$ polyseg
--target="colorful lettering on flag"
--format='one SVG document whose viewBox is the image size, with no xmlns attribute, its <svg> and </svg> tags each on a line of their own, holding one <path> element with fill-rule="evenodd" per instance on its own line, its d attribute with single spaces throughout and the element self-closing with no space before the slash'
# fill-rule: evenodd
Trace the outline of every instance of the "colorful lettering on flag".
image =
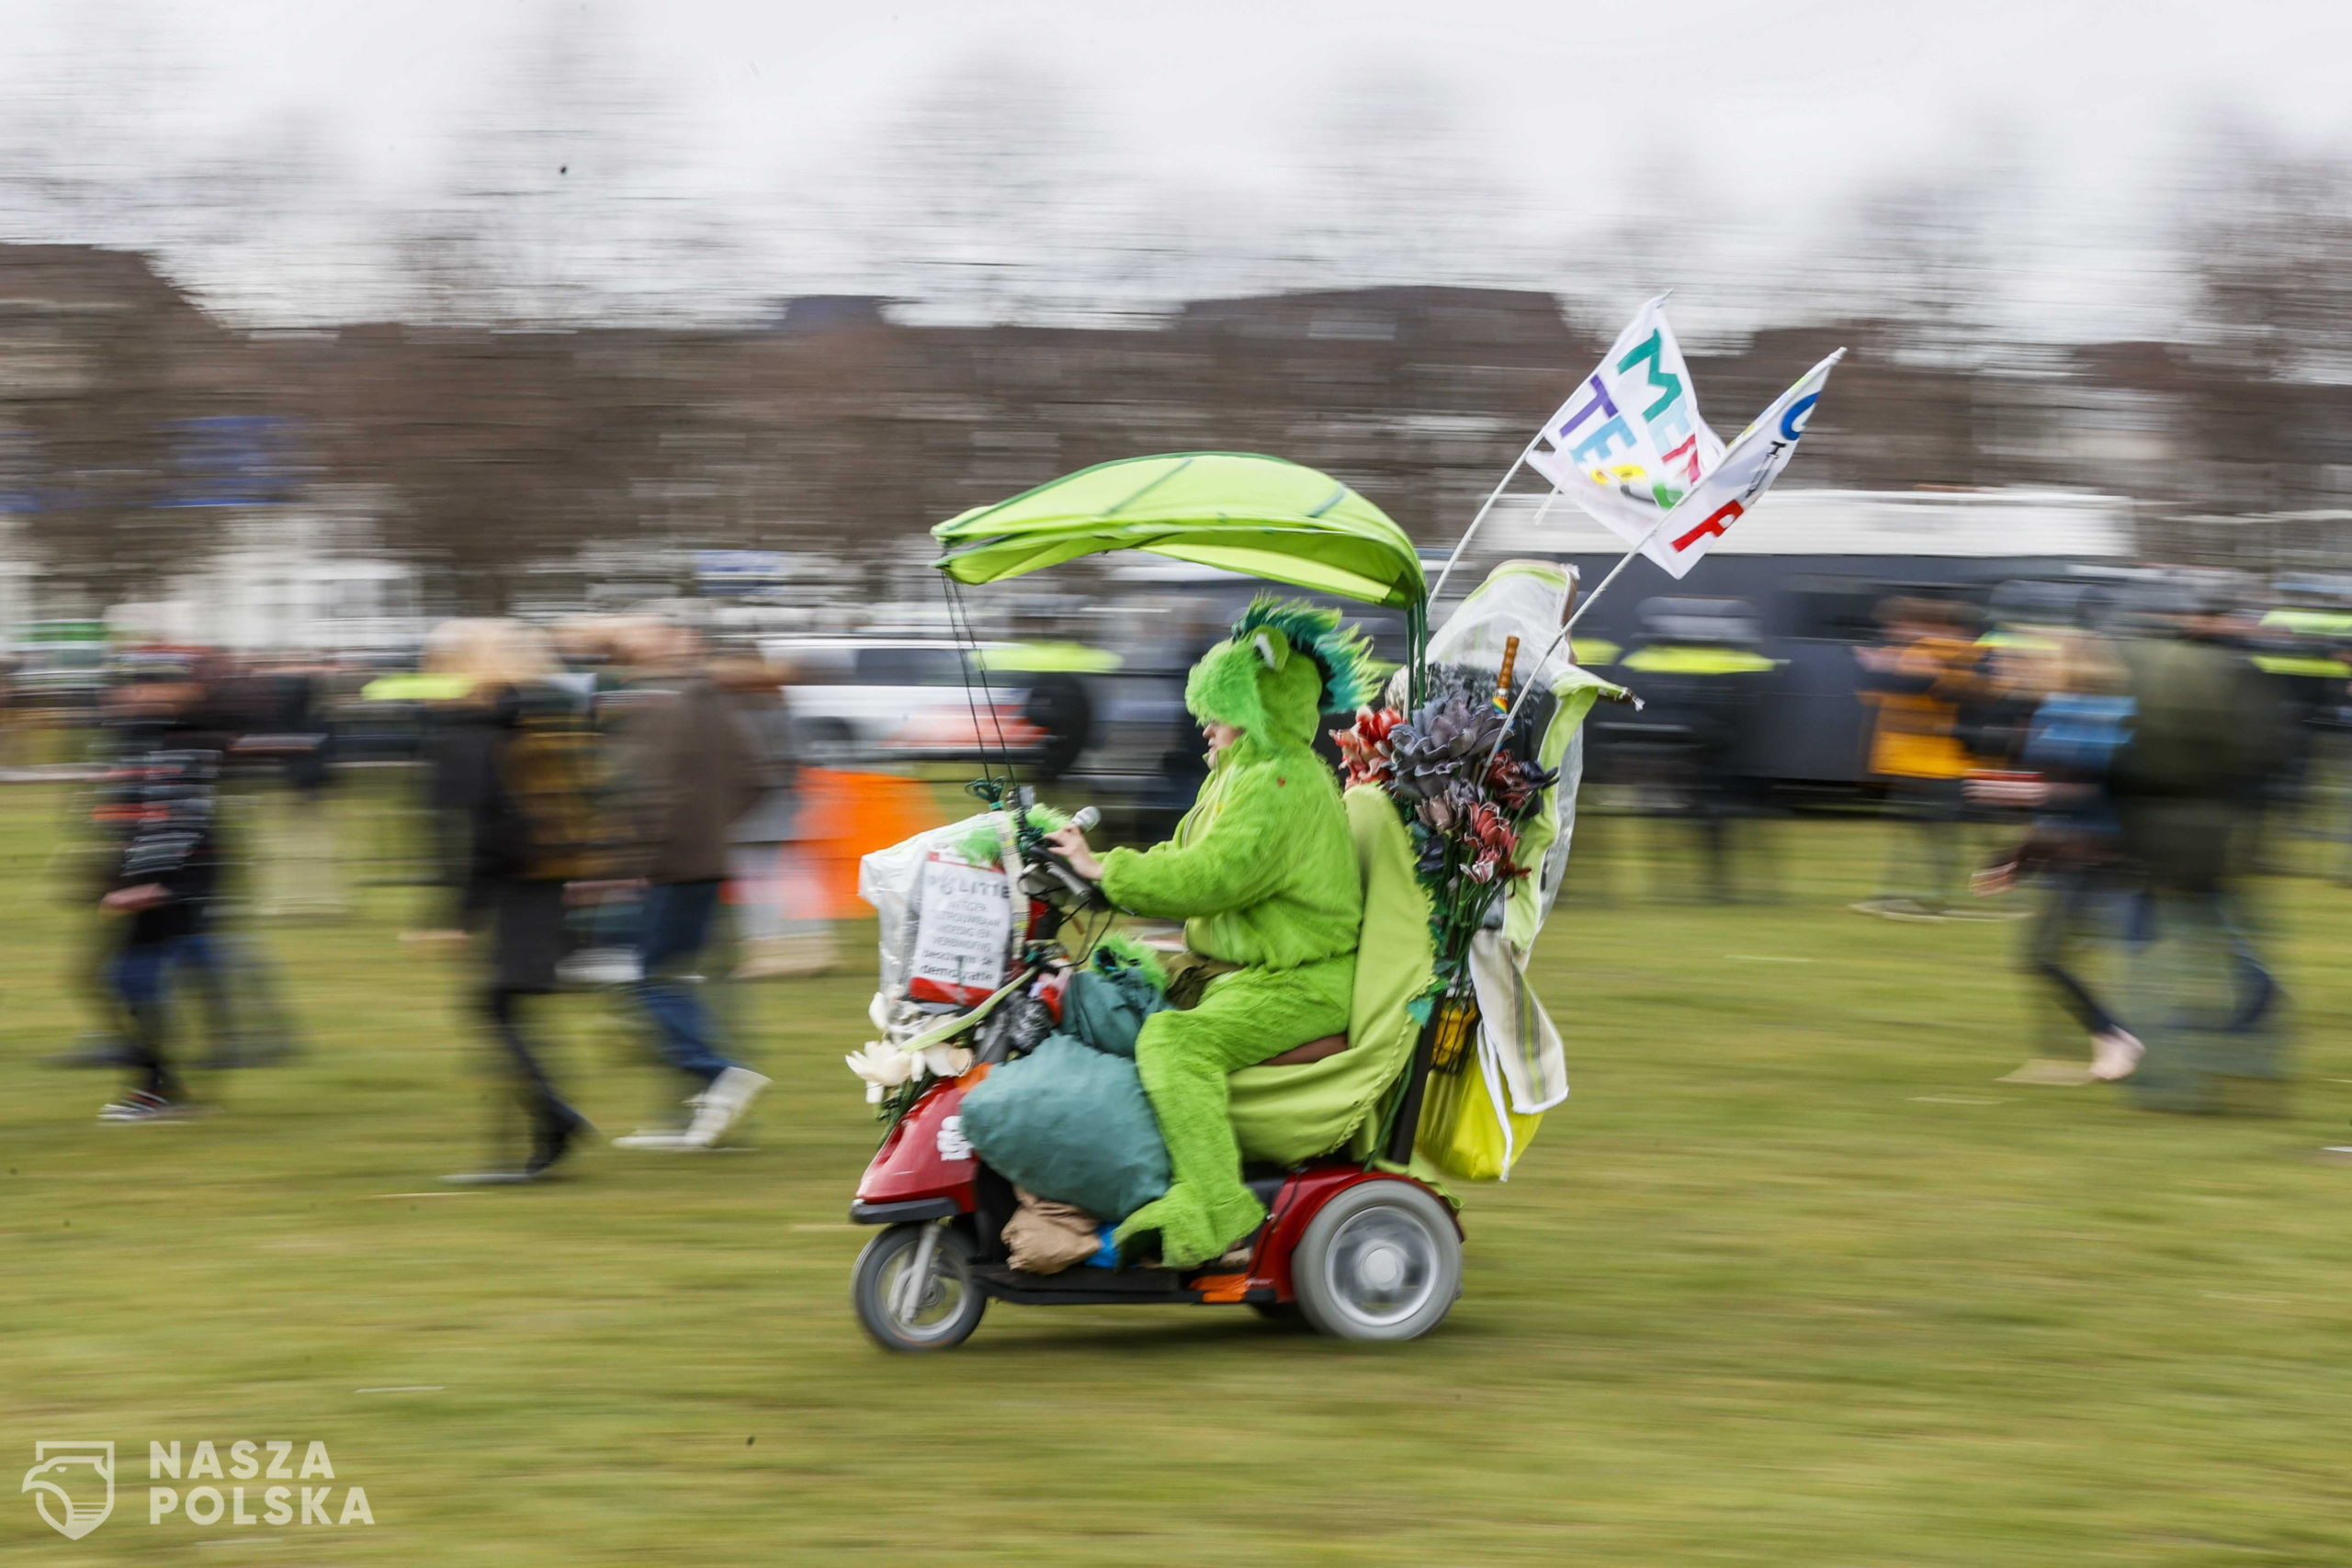
<svg viewBox="0 0 2352 1568">
<path fill-rule="evenodd" d="M 1727 448 L 1700 415 L 1692 378 L 1665 316 L 1663 296 L 1645 303 L 1595 370 L 1553 416 L 1532 446 L 1527 461 L 1591 515 L 1679 580 L 1753 506 L 1788 464 L 1838 351 L 1811 369 Z"/>
<path fill-rule="evenodd" d="M 1528 457 L 1532 466 L 1631 543 L 1650 530 L 1661 511 L 1674 506 L 1724 452 L 1723 444 L 1700 415 L 1692 378 L 1663 310 L 1664 296 L 1645 303 L 1593 372 L 1546 424 Z"/>
</svg>

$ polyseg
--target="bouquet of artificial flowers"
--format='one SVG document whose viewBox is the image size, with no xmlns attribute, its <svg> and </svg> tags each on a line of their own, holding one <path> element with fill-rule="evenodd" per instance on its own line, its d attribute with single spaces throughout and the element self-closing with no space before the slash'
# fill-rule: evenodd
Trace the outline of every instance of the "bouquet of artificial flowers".
<svg viewBox="0 0 2352 1568">
<path fill-rule="evenodd" d="M 1392 708 L 1363 708 L 1349 728 L 1334 732 L 1348 784 L 1371 784 L 1385 789 L 1405 818 L 1417 848 L 1417 871 L 1432 901 L 1432 925 L 1442 973 L 1459 966 L 1472 933 L 1482 924 L 1510 883 L 1526 874 L 1516 859 L 1520 832 L 1558 774 L 1535 761 L 1533 704 L 1511 715 L 1509 657 L 1500 673 L 1457 666 L 1432 670 L 1428 698 L 1408 715 Z"/>
</svg>

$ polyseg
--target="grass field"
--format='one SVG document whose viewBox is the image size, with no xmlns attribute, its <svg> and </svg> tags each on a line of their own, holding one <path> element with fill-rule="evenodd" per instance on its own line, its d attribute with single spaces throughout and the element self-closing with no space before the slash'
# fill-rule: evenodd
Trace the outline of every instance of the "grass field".
<svg viewBox="0 0 2352 1568">
<path fill-rule="evenodd" d="M 39 865 L 56 796 L 0 790 L 1 1102 L 0 1454 L 29 1466 L 36 1439 L 114 1439 L 121 1452 L 115 1517 L 77 1545 L 50 1532 L 28 1496 L 0 1505 L 0 1559 L 28 1563 L 829 1563 L 2321 1564 L 2352 1562 L 2352 1315 L 2345 1311 L 2352 1171 L 2316 1159 L 2352 1108 L 2351 893 L 2312 881 L 2271 884 L 2281 970 L 2294 995 L 2302 1079 L 2289 1117 L 2153 1117 L 2100 1090 L 2000 1086 L 2038 1032 L 2008 959 L 2013 926 L 1882 924 L 1843 911 L 1876 863 L 1874 826 L 1829 822 L 1790 831 L 1788 902 L 1728 909 L 1634 900 L 1563 907 L 1543 953 L 1541 983 L 1568 1036 L 1576 1089 L 1509 1185 L 1471 1195 L 1466 1295 L 1437 1335 L 1404 1348 L 1353 1347 L 1277 1332 L 1232 1309 L 995 1309 L 966 1348 L 945 1357 L 896 1359 L 868 1348 L 847 1310 L 846 1276 L 863 1235 L 842 1222 L 874 1130 L 839 1055 L 864 1039 L 864 931 L 842 976 L 755 990 L 756 1054 L 776 1078 L 749 1152 L 685 1159 L 590 1149 L 563 1183 L 445 1195 L 434 1179 L 480 1157 L 484 1122 L 478 1043 L 452 1006 L 459 971 L 392 941 L 413 895 L 377 889 L 355 922 L 269 930 L 313 1049 L 298 1066 L 210 1079 L 226 1114 L 184 1127 L 105 1128 L 89 1119 L 112 1080 L 35 1066 L 82 1021 L 58 977 L 86 929 Z M 170 1439 L 323 1441 L 343 1486 L 365 1487 L 374 1527 L 148 1524 L 146 1445 Z M 584 1109 L 624 1131 L 668 1091 L 591 998 L 563 998 L 559 1024 Z"/>
</svg>

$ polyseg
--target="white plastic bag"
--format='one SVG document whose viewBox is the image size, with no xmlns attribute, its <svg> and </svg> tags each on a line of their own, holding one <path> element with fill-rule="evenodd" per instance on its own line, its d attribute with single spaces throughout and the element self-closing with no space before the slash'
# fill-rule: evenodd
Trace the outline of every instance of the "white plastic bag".
<svg viewBox="0 0 2352 1568">
<path fill-rule="evenodd" d="M 974 865 L 963 851 L 977 831 L 995 827 L 996 814 L 984 813 L 922 833 L 861 859 L 858 892 L 879 916 L 878 986 L 868 1013 L 881 1038 L 850 1059 L 852 1069 L 869 1083 L 869 1097 L 910 1077 L 950 1070 L 957 1047 L 942 1044 L 903 1061 L 901 1048 L 996 991 L 1008 978 L 1013 912 L 1010 880 L 995 867 Z"/>
</svg>

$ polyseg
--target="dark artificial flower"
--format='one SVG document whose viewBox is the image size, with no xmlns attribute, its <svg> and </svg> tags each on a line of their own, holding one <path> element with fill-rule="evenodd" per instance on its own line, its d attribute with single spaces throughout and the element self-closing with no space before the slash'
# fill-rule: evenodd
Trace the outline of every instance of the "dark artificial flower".
<svg viewBox="0 0 2352 1568">
<path fill-rule="evenodd" d="M 1416 810 L 1420 819 L 1435 831 L 1450 836 L 1458 835 L 1469 822 L 1472 813 L 1480 804 L 1476 794 L 1466 783 L 1458 779 L 1449 779 L 1418 803 Z"/>
<path fill-rule="evenodd" d="M 1544 768 L 1533 762 L 1498 753 L 1487 772 L 1487 791 L 1514 818 L 1524 814 L 1541 792 L 1558 780 L 1558 770 Z"/>
<path fill-rule="evenodd" d="M 1425 705 L 1409 721 L 1396 726 L 1389 738 L 1396 792 L 1409 799 L 1424 798 L 1444 788 L 1448 783 L 1473 775 L 1502 732 L 1503 719 L 1488 705 L 1475 704 L 1465 697 L 1453 696 Z"/>
</svg>

